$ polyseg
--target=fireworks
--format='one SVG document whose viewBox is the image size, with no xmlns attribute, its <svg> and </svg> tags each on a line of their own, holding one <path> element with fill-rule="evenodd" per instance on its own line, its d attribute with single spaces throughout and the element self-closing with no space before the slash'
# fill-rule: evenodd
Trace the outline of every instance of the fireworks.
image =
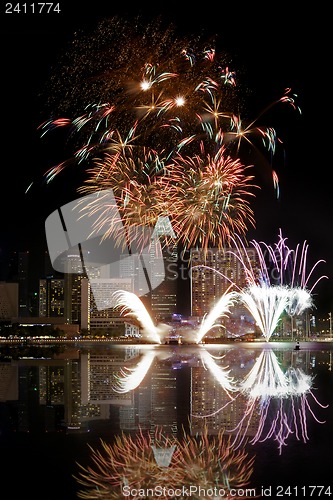
<svg viewBox="0 0 333 500">
<path fill-rule="evenodd" d="M 140 298 L 134 293 L 122 290 L 113 293 L 114 307 L 119 309 L 120 315 L 126 317 L 131 317 L 137 321 L 141 328 L 144 338 L 154 343 L 161 344 L 163 339 L 170 331 L 171 327 L 165 324 L 160 323 L 156 326 Z M 198 344 L 206 334 L 208 332 L 215 327 L 222 326 L 217 322 L 221 317 L 229 315 L 230 309 L 237 300 L 238 296 L 235 292 L 228 292 L 223 295 L 212 309 L 208 315 L 204 317 L 196 333 L 195 341 Z"/>
<path fill-rule="evenodd" d="M 254 194 L 251 189 L 257 187 L 252 184 L 253 176 L 247 174 L 247 168 L 237 159 L 232 159 L 227 153 L 225 147 L 221 146 L 214 156 L 206 155 L 203 149 L 200 154 L 190 157 L 185 157 L 179 154 L 175 157 L 171 175 L 172 181 L 168 180 L 168 198 L 170 202 L 169 213 L 172 224 L 185 247 L 196 245 L 207 250 L 209 246 L 221 247 L 230 242 L 230 237 L 235 233 L 245 235 L 249 224 L 255 225 L 254 217 L 250 204 L 250 199 Z"/>
<path fill-rule="evenodd" d="M 79 465 L 80 471 L 76 478 L 79 484 L 85 488 L 78 491 L 78 497 L 85 499 L 118 499 L 125 494 L 129 498 L 136 498 L 135 493 L 149 490 L 159 492 L 158 496 L 163 499 L 179 498 L 191 489 L 191 498 L 211 498 L 213 490 L 219 492 L 214 496 L 227 497 L 231 490 L 234 499 L 247 498 L 244 487 L 248 484 L 253 471 L 254 457 L 249 458 L 248 453 L 242 450 L 234 451 L 230 445 L 230 441 L 221 430 L 217 436 L 210 437 L 206 427 L 201 436 L 193 437 L 185 434 L 181 439 L 164 436 L 160 429 L 156 430 L 154 436 L 145 436 L 141 431 L 134 437 L 123 433 L 116 437 L 114 444 L 101 443 L 101 450 L 91 448 L 92 465 L 86 467 Z M 237 495 L 237 488 L 240 492 L 240 496 Z"/>
<path fill-rule="evenodd" d="M 212 408 L 211 401 L 202 401 L 203 405 L 200 413 L 192 413 L 192 418 L 204 420 L 215 418 L 219 414 L 227 415 L 238 407 L 242 409 L 236 425 L 227 429 L 235 451 L 248 443 L 252 445 L 272 439 L 276 442 L 280 454 L 290 438 L 293 437 L 305 443 L 309 440 L 308 431 L 308 421 L 311 416 L 318 424 L 325 424 L 316 416 L 315 405 L 320 408 L 328 408 L 317 400 L 313 388 L 313 376 L 303 372 L 299 367 L 290 366 L 286 370 L 282 369 L 277 357 L 271 348 L 265 347 L 257 357 L 253 366 L 247 374 L 241 378 L 232 377 L 232 372 L 213 364 L 210 354 L 206 352 L 202 359 L 204 366 L 209 368 L 212 376 L 229 396 L 229 400 L 224 401 L 222 406 L 215 408 L 213 412 L 203 412 L 206 404 L 208 410 Z M 221 373 L 225 374 L 221 378 Z"/>
<path fill-rule="evenodd" d="M 154 227 L 160 216 L 169 216 L 177 239 L 185 249 L 197 245 L 207 249 L 209 245 L 223 247 L 234 233 L 245 235 L 249 226 L 254 226 L 256 222 L 249 202 L 255 193 L 254 175 L 248 172 L 255 167 L 240 159 L 241 143 L 252 146 L 251 137 L 259 136 L 265 148 L 274 155 L 277 140 L 276 131 L 271 127 L 256 127 L 255 120 L 245 126 L 240 116 L 240 85 L 226 55 L 217 54 L 214 44 L 208 45 L 197 36 L 187 39 L 177 37 L 172 27 L 165 29 L 160 21 L 144 26 L 137 20 L 132 26 L 118 17 L 101 23 L 92 35 L 75 39 L 62 65 L 66 70 L 66 91 L 61 93 L 57 109 L 72 113 L 78 109 L 79 113 L 75 118 L 58 118 L 46 120 L 40 127 L 42 135 L 55 128 L 67 128 L 70 132 L 70 138 L 77 147 L 72 157 L 50 168 L 46 174 L 47 183 L 73 163 L 85 165 L 86 178 L 77 190 L 82 194 L 112 189 L 125 227 L 138 225 Z M 54 100 L 64 85 L 55 74 L 52 83 Z M 288 90 L 278 102 L 287 103 L 296 108 L 292 93 Z M 112 221 L 106 217 L 101 221 L 107 234 L 112 232 Z M 277 176 L 273 171 L 273 184 L 277 186 Z"/>
<path fill-rule="evenodd" d="M 171 329 L 166 325 L 162 324 L 155 326 L 152 319 L 140 298 L 134 293 L 122 290 L 120 290 L 113 294 L 115 302 L 114 308 L 119 308 L 120 314 L 126 317 L 128 316 L 136 319 L 139 323 L 143 331 L 144 336 L 153 342 L 159 344 L 161 343 L 161 338 Z"/>
<path fill-rule="evenodd" d="M 265 338 L 268 341 L 278 325 L 282 314 L 286 309 L 288 305 L 290 294 L 290 288 L 278 286 L 253 285 L 246 288 L 239 293 L 239 298 L 252 315 Z"/>
<path fill-rule="evenodd" d="M 287 445 L 288 438 L 292 435 L 306 443 L 309 439 L 307 429 L 308 416 L 311 415 L 317 423 L 324 423 L 317 418 L 310 403 L 310 399 L 322 408 L 327 408 L 316 399 L 312 389 L 313 382 L 312 377 L 298 368 L 290 367 L 286 372 L 282 370 L 275 354 L 271 349 L 264 349 L 256 360 L 255 364 L 248 374 L 240 384 L 240 393 L 245 395 L 247 399 L 244 415 L 237 424 L 236 428 L 231 431 L 234 435 L 233 446 L 242 446 L 248 430 L 255 419 L 259 417 L 256 433 L 250 440 L 251 445 L 271 439 L 277 441 L 278 449 L 281 455 L 283 447 Z"/>
<path fill-rule="evenodd" d="M 220 324 L 216 323 L 218 319 L 228 314 L 232 305 L 236 302 L 237 296 L 234 292 L 227 292 L 219 299 L 217 303 L 207 315 L 203 319 L 198 330 L 197 335 L 196 342 L 199 343 L 206 334 L 210 330 L 217 326 L 221 326 Z"/>
<path fill-rule="evenodd" d="M 287 240 L 280 231 L 278 242 L 273 246 L 262 242 L 252 241 L 256 256 L 256 264 L 251 261 L 241 241 L 240 246 L 234 238 L 236 249 L 235 253 L 243 268 L 245 273 L 247 284 L 239 293 L 239 297 L 256 321 L 267 342 L 275 330 L 283 312 L 286 311 L 289 316 L 299 315 L 313 305 L 312 294 L 315 287 L 321 279 L 328 278 L 322 274 L 311 286 L 310 281 L 317 266 L 324 261 L 320 259 L 308 272 L 307 265 L 308 244 L 304 242 L 302 246 L 298 244 L 294 250 L 288 247 Z"/>
<path fill-rule="evenodd" d="M 240 239 L 232 238 L 235 248 L 227 251 L 236 256 L 240 263 L 244 274 L 246 283 L 242 288 L 235 283 L 231 281 L 227 291 L 223 294 L 209 313 L 204 317 L 196 334 L 196 342 L 199 343 L 208 331 L 221 324 L 217 323 L 218 319 L 229 314 L 235 303 L 242 303 L 251 314 L 267 342 L 268 342 L 275 331 L 284 312 L 293 317 L 302 313 L 313 306 L 312 294 L 315 287 L 321 279 L 328 278 L 322 275 L 311 284 L 311 279 L 317 266 L 325 261 L 319 260 L 308 272 L 307 265 L 308 246 L 305 241 L 302 246 L 297 244 L 295 251 L 287 246 L 287 240 L 280 231 L 278 242 L 273 246 L 262 242 L 252 241 L 255 259 L 251 257 Z M 128 300 L 127 306 L 133 308 L 136 298 L 132 303 Z M 222 277 L 227 278 L 221 272 L 210 268 Z M 142 318 L 141 323 L 146 322 L 141 311 Z M 150 316 L 145 310 L 145 318 Z M 152 322 L 150 328 L 156 330 Z M 208 267 L 202 265 L 194 267 Z M 230 291 L 233 286 L 235 290 Z"/>
</svg>

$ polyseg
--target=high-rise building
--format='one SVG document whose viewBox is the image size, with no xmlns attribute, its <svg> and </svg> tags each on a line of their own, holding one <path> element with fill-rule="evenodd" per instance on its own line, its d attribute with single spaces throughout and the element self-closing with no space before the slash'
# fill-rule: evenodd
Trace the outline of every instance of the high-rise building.
<svg viewBox="0 0 333 500">
<path fill-rule="evenodd" d="M 89 331 L 93 330 L 102 329 L 112 333 L 117 329 L 122 328 L 125 334 L 124 318 L 120 318 L 120 312 L 113 307 L 114 303 L 113 296 L 114 292 L 121 290 L 128 291 L 132 291 L 132 280 L 129 278 L 100 278 L 88 280 L 86 277 L 81 280 L 81 299 L 82 303 L 80 308 L 81 314 L 80 323 L 81 321 L 81 328 Z M 105 304 L 105 308 L 100 308 L 101 304 Z M 99 305 L 99 307 L 96 306 L 96 301 Z"/>
<path fill-rule="evenodd" d="M 65 300 L 64 293 L 64 278 L 46 278 L 44 279 L 40 279 L 39 284 L 39 317 L 64 317 L 64 304 Z"/>
<path fill-rule="evenodd" d="M 177 262 L 178 260 L 177 247 L 171 240 L 166 240 L 164 236 L 166 229 L 161 225 L 155 227 L 155 233 L 154 237 L 151 241 L 148 254 L 137 254 L 128 259 L 127 255 L 122 256 L 120 263 L 120 278 L 131 278 L 133 283 L 133 290 L 140 298 L 155 322 L 171 319 L 172 314 L 177 313 Z M 150 292 L 146 293 L 148 281 Z M 157 245 L 155 237 L 159 240 Z"/>
<path fill-rule="evenodd" d="M 177 247 L 175 244 L 163 241 L 161 250 L 164 266 L 163 275 L 164 273 L 164 279 L 162 279 L 160 265 L 156 265 L 156 261 L 159 256 L 156 253 L 156 247 L 152 244 L 151 259 L 151 274 L 152 278 L 151 283 L 152 287 L 151 298 L 151 310 L 155 321 L 170 320 L 172 315 L 177 312 L 177 281 L 178 273 L 177 269 L 178 259 Z"/>
<path fill-rule="evenodd" d="M 170 320 L 173 314 L 177 312 L 177 308 L 178 254 L 177 246 L 175 238 L 176 236 L 173 230 L 169 217 L 163 216 L 158 218 L 154 231 L 150 253 L 151 275 L 151 310 L 153 318 L 156 322 Z M 159 265 L 162 258 L 163 266 Z"/>
<path fill-rule="evenodd" d="M 143 257 L 143 254 L 133 254 L 129 259 L 127 254 L 120 255 L 119 270 L 119 278 L 124 279 L 130 279 L 132 282 L 132 291 L 136 291 L 137 295 L 141 297 L 145 295 L 146 291 L 146 282 L 147 280 L 145 272 L 145 268 L 142 264 L 142 261 L 147 262 L 148 260 L 147 256 Z"/>
<path fill-rule="evenodd" d="M 71 255 L 66 255 L 66 264 L 68 267 L 69 271 L 64 273 L 64 315 L 67 324 L 80 324 L 81 318 L 81 281 L 84 276 L 80 255 L 74 253 Z"/>
<path fill-rule="evenodd" d="M 19 302 L 18 317 L 27 317 L 32 315 L 31 307 L 30 284 L 29 270 L 30 258 L 29 251 L 23 252 L 13 252 L 11 255 L 7 275 L 6 281 L 10 282 L 14 282 L 18 283 L 18 294 L 19 292 L 18 300 Z"/>
<path fill-rule="evenodd" d="M 19 303 L 18 301 L 19 297 L 19 285 L 16 283 L 12 283 L 0 282 L 0 320 L 9 320 L 13 317 L 18 317 Z"/>
<path fill-rule="evenodd" d="M 234 283 L 239 289 L 247 285 L 247 277 L 246 270 L 238 257 L 239 251 L 231 248 L 222 249 L 214 248 L 209 248 L 208 250 L 200 249 L 191 249 L 191 312 L 192 316 L 202 317 L 210 311 L 216 304 L 221 297 L 229 288 Z M 259 269 L 258 255 L 253 248 L 244 248 L 240 253 L 246 253 L 246 259 L 252 269 Z"/>
</svg>

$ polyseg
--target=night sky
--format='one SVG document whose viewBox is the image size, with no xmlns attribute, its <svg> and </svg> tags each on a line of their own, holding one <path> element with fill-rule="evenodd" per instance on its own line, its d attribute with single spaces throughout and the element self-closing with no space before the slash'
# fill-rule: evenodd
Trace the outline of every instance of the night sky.
<svg viewBox="0 0 333 500">
<path fill-rule="evenodd" d="M 90 29 L 100 20 L 117 15 L 129 17 L 141 13 L 148 22 L 161 14 L 166 23 L 173 22 L 180 34 L 207 33 L 208 37 L 218 35 L 219 45 L 234 55 L 234 60 L 242 67 L 242 77 L 251 91 L 246 104 L 253 119 L 270 104 L 281 97 L 286 88 L 291 88 L 302 114 L 280 105 L 263 116 L 262 122 L 275 128 L 283 143 L 273 165 L 279 177 L 280 196 L 277 200 L 264 168 L 258 171 L 258 182 L 261 188 L 253 204 L 257 228 L 249 230 L 248 239 L 263 240 L 270 245 L 276 243 L 280 228 L 292 249 L 299 243 L 308 242 L 309 268 L 320 259 L 327 261 L 318 267 L 315 276 L 328 275 L 329 280 L 322 280 L 315 290 L 315 304 L 324 313 L 333 310 L 332 284 L 333 274 L 332 196 L 330 134 L 331 106 L 329 88 L 328 67 L 330 42 L 327 33 L 329 14 L 318 4 L 301 12 L 270 5 L 253 8 L 250 3 L 245 6 L 216 3 L 218 7 L 194 6 L 180 10 L 169 1 L 167 7 L 147 7 L 130 11 L 114 2 L 92 2 L 67 1 L 60 2 L 61 14 L 6 13 L 5 4 L 1 6 L 2 87 L 1 111 L 2 119 L 0 262 L 0 280 L 5 278 L 8 253 L 12 250 L 30 251 L 37 269 L 46 246 L 44 224 L 46 217 L 60 205 L 77 197 L 76 191 L 77 171 L 69 173 L 64 182 L 46 186 L 42 181 L 43 175 L 52 160 L 46 143 L 41 140 L 37 127 L 47 118 L 40 95 L 50 77 L 51 71 L 63 48 L 68 45 L 75 31 Z M 32 181 L 35 187 L 26 194 L 24 193 Z"/>
</svg>

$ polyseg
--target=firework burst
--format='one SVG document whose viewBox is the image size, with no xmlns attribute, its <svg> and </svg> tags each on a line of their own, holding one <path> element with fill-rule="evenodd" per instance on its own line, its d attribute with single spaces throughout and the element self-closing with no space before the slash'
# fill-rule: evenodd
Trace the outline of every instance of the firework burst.
<svg viewBox="0 0 333 500">
<path fill-rule="evenodd" d="M 227 153 L 225 147 L 221 146 L 213 156 L 202 151 L 193 157 L 176 156 L 173 165 L 172 176 L 175 182 L 170 182 L 168 193 L 171 201 L 169 213 L 173 225 L 185 248 L 196 245 L 207 250 L 209 246 L 221 248 L 230 242 L 230 237 L 235 233 L 245 235 L 249 225 L 255 226 L 253 212 L 250 206 L 250 199 L 254 194 L 251 189 L 258 187 L 253 184 L 253 176 L 248 173 L 248 167 L 244 167 L 239 159 L 232 159 Z"/>
<path fill-rule="evenodd" d="M 133 25 L 119 18 L 114 18 L 100 23 L 95 32 L 87 36 L 76 37 L 61 64 L 67 69 L 66 92 L 61 92 L 65 84 L 57 77 L 64 72 L 59 70 L 52 80 L 53 105 L 58 100 L 58 111 L 74 113 L 77 109 L 79 113 L 74 119 L 62 118 L 48 119 L 39 127 L 43 136 L 55 128 L 67 128 L 75 151 L 71 158 L 51 167 L 46 174 L 46 182 L 51 181 L 73 163 L 84 165 L 86 177 L 78 191 L 88 194 L 112 188 L 125 226 L 137 225 L 153 227 L 160 216 L 169 216 L 177 238 L 185 248 L 197 245 L 206 248 L 210 245 L 223 246 L 234 232 L 244 235 L 249 227 L 256 225 L 250 203 L 254 191 L 253 176 L 248 173 L 249 165 L 238 157 L 243 137 L 251 146 L 251 137 L 259 134 L 265 147 L 273 154 L 277 140 L 276 131 L 271 127 L 256 127 L 255 122 L 244 128 L 240 116 L 240 85 L 226 55 L 217 54 L 214 43 L 208 44 L 197 36 L 187 39 L 178 37 L 172 27 L 165 28 L 160 20 L 144 26 L 138 19 Z M 296 107 L 290 90 L 278 102 L 285 102 Z M 112 233 L 112 222 L 107 217 L 103 219 L 107 233 Z M 276 174 L 272 172 L 274 186 L 278 185 Z"/>
<path fill-rule="evenodd" d="M 238 159 L 234 160 L 226 154 L 226 149 L 222 145 L 213 157 L 204 153 L 191 157 L 183 157 L 179 153 L 167 168 L 154 151 L 144 152 L 145 156 L 141 161 L 139 151 L 131 148 L 121 153 L 109 154 L 90 171 L 91 176 L 85 185 L 78 188 L 81 193 L 99 192 L 100 188 L 112 188 L 125 227 L 129 228 L 134 225 L 154 227 L 161 216 L 169 217 L 177 239 L 184 248 L 197 244 L 206 249 L 210 246 L 217 246 L 221 247 L 230 241 L 230 236 L 235 232 L 245 235 L 248 224 L 255 225 L 253 213 L 248 199 L 255 194 L 250 190 L 257 187 L 252 184 L 253 176 L 247 174 L 247 170 Z M 106 234 L 115 230 L 112 220 L 104 215 L 100 221 L 105 227 Z M 106 214 L 103 203 L 101 203 L 100 211 Z"/>
</svg>

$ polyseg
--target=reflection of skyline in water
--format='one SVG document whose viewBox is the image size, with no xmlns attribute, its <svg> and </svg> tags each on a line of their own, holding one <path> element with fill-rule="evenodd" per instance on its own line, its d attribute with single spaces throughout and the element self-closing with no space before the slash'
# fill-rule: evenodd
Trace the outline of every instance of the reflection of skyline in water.
<svg viewBox="0 0 333 500">
<path fill-rule="evenodd" d="M 226 345 L 193 346 L 141 345 L 80 344 L 70 347 L 29 347 L 23 344 L 13 347 L 1 346 L 0 379 L 0 442 L 5 461 L 3 473 L 13 487 L 13 496 L 22 498 L 32 485 L 31 479 L 37 472 L 50 484 L 46 491 L 36 492 L 51 500 L 65 496 L 74 500 L 82 486 L 77 481 L 80 466 L 87 470 L 93 459 L 93 452 L 103 453 L 101 439 L 113 449 L 113 444 L 124 435 L 136 441 L 141 432 L 153 447 L 155 434 L 160 430 L 168 441 L 167 453 L 174 442 L 181 453 L 175 454 L 172 464 L 178 468 L 171 485 L 180 486 L 178 479 L 196 482 L 194 486 L 212 485 L 212 475 L 200 476 L 202 468 L 221 473 L 215 484 L 227 487 L 231 469 L 225 477 L 215 459 L 221 451 L 223 456 L 245 458 L 240 464 L 239 472 L 249 472 L 249 496 L 253 498 L 253 492 L 269 491 L 270 485 L 293 484 L 328 484 L 332 475 L 328 458 L 332 434 L 332 344 L 305 342 L 297 352 L 290 343 L 236 343 Z M 307 441 L 291 432 L 281 455 L 274 435 L 264 441 L 250 442 L 262 430 L 259 425 L 261 406 L 253 396 L 255 410 L 251 419 L 245 420 L 246 406 L 250 404 L 249 391 L 240 391 L 242 381 L 246 382 L 251 373 L 258 373 L 260 354 L 272 350 L 284 374 L 294 369 L 311 377 L 311 389 L 318 403 L 305 391 L 305 401 Z M 148 360 L 150 351 L 154 351 L 149 369 L 140 381 L 133 376 L 131 381 L 138 386 L 126 392 L 117 390 L 117 384 L 127 374 L 133 374 L 142 360 Z M 158 449 L 148 448 L 142 456 L 153 458 L 150 462 L 154 469 L 155 479 L 163 477 Z M 279 399 L 272 399 L 266 422 L 272 422 Z M 202 446 L 206 447 L 210 444 L 211 456 L 200 452 Z M 283 400 L 284 410 L 290 401 L 289 397 Z M 193 454 L 186 455 L 187 446 L 191 446 Z M 82 494 L 90 494 L 88 483 Z M 194 498 L 205 498 L 201 490 Z M 204 468 L 204 461 L 213 467 Z M 15 480 L 20 470 L 20 482 Z M 327 422 L 320 425 L 316 419 Z M 329 409 L 322 406 L 329 402 Z M 246 498 L 242 490 L 240 498 Z"/>
<path fill-rule="evenodd" d="M 241 445 L 248 440 L 253 443 L 267 439 L 275 440 L 280 450 L 290 435 L 305 442 L 312 437 L 308 435 L 307 425 L 310 420 L 324 423 L 323 416 L 317 417 L 316 412 L 324 408 L 326 404 L 317 398 L 312 375 L 317 365 L 324 365 L 327 369 L 331 369 L 331 350 L 308 347 L 300 351 L 293 351 L 291 346 L 283 344 L 279 348 L 272 343 L 272 348 L 239 344 L 234 346 L 218 346 L 205 348 L 201 346 L 117 346 L 105 348 L 97 345 L 86 348 L 68 349 L 52 355 L 51 350 L 41 349 L 42 359 L 22 357 L 1 362 L 1 399 L 9 409 L 8 426 L 16 431 L 48 431 L 85 432 L 99 424 L 107 425 L 132 432 L 142 428 L 154 434 L 156 427 L 162 427 L 166 435 L 178 435 L 184 425 L 192 435 L 200 433 L 205 425 L 212 436 L 222 429 L 234 436 L 235 444 Z"/>
</svg>

